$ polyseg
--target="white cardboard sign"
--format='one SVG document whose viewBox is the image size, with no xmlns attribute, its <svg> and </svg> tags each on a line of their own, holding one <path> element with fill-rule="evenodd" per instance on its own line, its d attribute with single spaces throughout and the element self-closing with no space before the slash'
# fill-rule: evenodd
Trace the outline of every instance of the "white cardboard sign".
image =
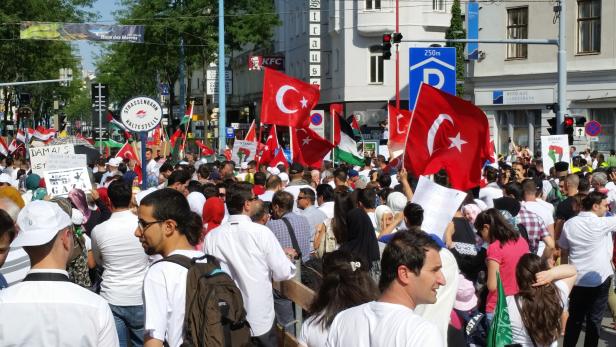
<svg viewBox="0 0 616 347">
<path fill-rule="evenodd" d="M 551 168 L 554 167 L 555 163 L 560 161 L 570 163 L 570 153 L 569 148 L 568 135 L 552 135 L 550 136 L 541 136 L 541 153 L 542 155 L 544 172 L 549 173 Z"/>
<path fill-rule="evenodd" d="M 44 172 L 44 177 L 46 185 L 47 193 L 52 196 L 59 196 L 66 197 L 72 189 L 80 189 L 87 193 L 91 191 L 92 187 L 87 169 L 88 168 L 83 167 L 79 168 L 73 168 L 57 170 L 49 170 Z"/>
<path fill-rule="evenodd" d="M 53 153 L 50 153 L 47 158 L 46 170 L 55 170 L 72 168 L 81 167 L 87 167 L 87 158 L 86 154 L 69 154 L 65 155 Z"/>
<path fill-rule="evenodd" d="M 31 168 L 33 172 L 39 175 L 42 175 L 46 169 L 47 158 L 49 154 L 66 155 L 74 155 L 74 146 L 71 144 L 64 144 L 60 145 L 51 145 L 40 147 L 30 147 L 29 150 Z"/>
<path fill-rule="evenodd" d="M 238 166 L 242 163 L 251 161 L 255 156 L 257 148 L 257 142 L 238 140 L 236 139 L 234 143 L 232 153 L 231 160 L 235 162 Z"/>
</svg>

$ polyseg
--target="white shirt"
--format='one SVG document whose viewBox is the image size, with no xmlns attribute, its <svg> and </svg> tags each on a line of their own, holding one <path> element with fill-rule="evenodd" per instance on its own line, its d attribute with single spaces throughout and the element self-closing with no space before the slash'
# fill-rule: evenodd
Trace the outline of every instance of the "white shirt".
<svg viewBox="0 0 616 347">
<path fill-rule="evenodd" d="M 263 194 L 259 195 L 259 199 L 263 201 L 271 202 L 274 194 L 275 194 L 275 192 L 270 190 L 266 190 Z"/>
<path fill-rule="evenodd" d="M 57 281 L 29 281 L 16 284 L 0 292 L 0 346 L 118 346 L 119 342 L 112 313 L 107 302 L 98 295 L 71 282 Z M 67 271 L 47 269 L 41 270 L 30 270 L 30 272 L 60 273 L 68 276 Z"/>
<path fill-rule="evenodd" d="M 422 318 L 411 309 L 403 305 L 374 301 L 342 311 L 338 314 L 331 325 L 326 346 L 331 347 L 399 347 L 403 346 L 414 347 L 443 347 L 443 338 L 434 324 Z"/>
<path fill-rule="evenodd" d="M 515 296 L 506 296 L 512 334 L 513 344 L 519 343 L 524 347 L 535 347 L 523 323 L 522 318 L 515 301 Z M 560 296 L 560 303 L 566 311 L 566 305 L 570 290 L 563 281 L 556 281 L 554 284 L 556 287 Z M 552 344 L 548 345 L 551 347 L 558 347 L 558 342 L 556 339 Z M 522 308 L 524 300 L 519 300 Z"/>
<path fill-rule="evenodd" d="M 92 251 L 97 264 L 101 265 L 104 269 L 102 276 L 101 290 L 100 295 L 113 305 L 120 306 L 137 306 L 143 304 L 142 291 L 143 281 L 148 265 L 148 256 L 144 251 L 139 239 L 133 235 L 138 223 L 138 217 L 129 210 L 114 212 L 108 220 L 94 227 L 92 234 Z"/>
<path fill-rule="evenodd" d="M 322 321 L 317 321 L 322 315 L 313 315 L 304 321 L 302 325 L 300 334 L 298 338 L 299 344 L 304 346 L 311 347 L 321 347 L 326 345 L 329 329 L 322 329 Z"/>
<path fill-rule="evenodd" d="M 145 335 L 162 341 L 166 340 L 171 347 L 175 347 L 180 346 L 183 341 L 182 333 L 185 311 L 186 285 L 188 269 L 174 263 L 165 261 L 161 261 L 152 265 L 145 275 L 143 286 L 143 291 L 145 314 L 145 324 L 144 322 Z M 168 255 L 179 254 L 192 258 L 204 256 L 203 252 L 187 250 L 175 250 Z"/>
<path fill-rule="evenodd" d="M 367 214 L 370 219 L 372 223 L 372 225 L 376 232 L 377 228 L 377 223 L 375 211 L 370 211 L 372 212 L 367 212 Z"/>
<path fill-rule="evenodd" d="M 336 204 L 332 201 L 327 201 L 329 202 L 325 202 L 319 206 L 319 210 L 320 210 L 325 213 L 325 214 L 328 219 L 332 219 L 334 216 L 334 204 Z"/>
<path fill-rule="evenodd" d="M 554 224 L 553 211 L 553 206 L 552 211 L 547 207 L 538 201 L 525 201 L 521 204 L 528 210 L 538 215 L 543 221 L 547 228 L 548 227 Z"/>
<path fill-rule="evenodd" d="M 293 278 L 295 274 L 295 266 L 286 256 L 279 242 L 270 229 L 265 226 L 252 222 L 247 215 L 230 215 L 228 221 L 206 235 L 204 243 L 204 251 L 220 260 L 222 269 L 230 275 L 240 290 L 244 301 L 244 306 L 247 312 L 247 319 L 250 324 L 252 336 L 259 336 L 265 334 L 272 328 L 275 318 L 271 279 L 275 281 L 281 281 Z"/>
<path fill-rule="evenodd" d="M 492 182 L 485 187 L 480 189 L 479 194 L 479 199 L 483 201 L 489 208 L 493 208 L 494 206 L 493 200 L 499 198 L 503 197 L 503 193 L 501 189 L 496 182 Z"/>
<path fill-rule="evenodd" d="M 612 233 L 616 230 L 616 217 L 599 217 L 592 212 L 582 211 L 576 216 L 570 219 L 564 223 L 563 230 L 559 242 L 560 247 L 569 250 L 569 263 L 573 265 L 577 268 L 577 273 L 576 286 L 589 287 L 595 287 L 601 285 L 613 272 L 611 264 L 613 249 Z"/>
</svg>

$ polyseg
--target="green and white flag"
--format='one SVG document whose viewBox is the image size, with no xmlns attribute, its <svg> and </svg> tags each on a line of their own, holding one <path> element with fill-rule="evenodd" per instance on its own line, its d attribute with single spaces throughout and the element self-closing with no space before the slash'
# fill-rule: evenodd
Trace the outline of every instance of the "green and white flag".
<svg viewBox="0 0 616 347">
<path fill-rule="evenodd" d="M 503 347 L 513 342 L 512 333 L 510 320 L 504 288 L 499 274 L 497 271 L 497 302 L 493 319 L 490 326 L 487 338 L 487 347 Z"/>
<path fill-rule="evenodd" d="M 338 161 L 343 161 L 350 164 L 364 167 L 364 157 L 360 155 L 357 149 L 357 144 L 354 138 L 353 130 L 348 122 L 346 122 L 339 114 L 334 119 L 334 143 L 336 146 L 334 150 L 334 159 Z"/>
</svg>

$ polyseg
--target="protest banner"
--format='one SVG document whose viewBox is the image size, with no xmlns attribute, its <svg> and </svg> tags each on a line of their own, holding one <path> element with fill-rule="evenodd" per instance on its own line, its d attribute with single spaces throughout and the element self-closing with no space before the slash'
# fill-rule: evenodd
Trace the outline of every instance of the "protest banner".
<svg viewBox="0 0 616 347">
<path fill-rule="evenodd" d="M 558 162 L 570 162 L 570 153 L 569 148 L 568 135 L 553 135 L 549 136 L 541 136 L 541 150 L 543 162 L 543 172 L 549 173 L 551 168 Z"/>
<path fill-rule="evenodd" d="M 75 155 L 73 144 L 63 144 L 61 145 L 52 145 L 40 147 L 30 147 L 29 150 L 30 157 L 30 161 L 32 172 L 37 174 L 42 175 L 46 169 L 47 158 L 50 153 L 61 155 Z"/>
<path fill-rule="evenodd" d="M 87 154 L 67 154 L 65 155 L 61 154 L 51 153 L 47 155 L 47 160 L 45 170 L 56 170 L 83 167 L 87 166 Z"/>
<path fill-rule="evenodd" d="M 72 189 L 80 189 L 87 193 L 91 191 L 92 187 L 89 175 L 86 167 L 79 168 L 74 168 L 55 170 L 48 170 L 44 171 L 44 176 L 47 192 L 50 195 L 54 197 L 57 196 L 66 197 Z"/>
<path fill-rule="evenodd" d="M 421 229 L 429 233 L 438 235 L 442 240 L 448 224 L 452 219 L 454 215 L 467 195 L 466 193 L 461 191 L 444 187 L 431 181 L 425 176 L 420 176 L 416 189 L 413 196 L 412 202 L 420 205 L 424 210 L 424 218 Z"/>
<path fill-rule="evenodd" d="M 244 162 L 248 162 L 254 159 L 256 153 L 257 147 L 257 143 L 250 141 L 238 140 L 236 139 L 234 143 L 232 153 L 231 160 L 235 162 L 237 166 Z"/>
</svg>

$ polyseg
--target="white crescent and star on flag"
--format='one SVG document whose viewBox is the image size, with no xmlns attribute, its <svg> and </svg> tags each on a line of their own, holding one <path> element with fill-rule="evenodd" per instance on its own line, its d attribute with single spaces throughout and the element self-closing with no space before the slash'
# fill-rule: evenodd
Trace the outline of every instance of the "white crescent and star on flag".
<svg viewBox="0 0 616 347">
<path fill-rule="evenodd" d="M 433 122 L 428 132 L 427 141 L 427 148 L 430 156 L 434 153 L 434 141 L 437 133 L 440 127 L 445 121 L 449 121 L 454 127 L 455 125 L 453 119 L 447 114 L 440 114 Z M 461 138 L 461 134 L 459 131 L 455 137 L 448 137 L 451 142 L 448 148 L 450 149 L 456 147 L 458 151 L 462 152 L 462 146 L 468 142 Z"/>
<path fill-rule="evenodd" d="M 292 114 L 297 112 L 298 110 L 297 108 L 293 109 L 288 108 L 284 103 L 284 97 L 287 92 L 291 90 L 300 93 L 296 88 L 289 85 L 282 85 L 276 93 L 276 103 L 281 112 L 288 114 Z M 300 103 L 302 109 L 308 107 L 308 100 L 302 95 Z"/>
</svg>

